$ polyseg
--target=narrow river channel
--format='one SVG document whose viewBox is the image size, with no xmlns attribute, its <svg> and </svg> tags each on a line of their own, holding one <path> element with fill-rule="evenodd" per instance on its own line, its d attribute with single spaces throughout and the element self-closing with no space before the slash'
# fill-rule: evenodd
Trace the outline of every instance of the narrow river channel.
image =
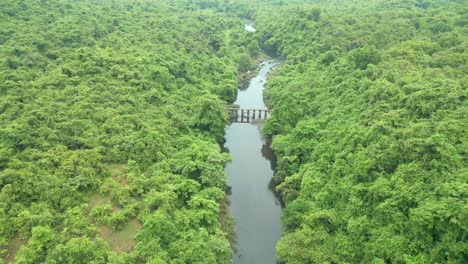
<svg viewBox="0 0 468 264">
<path fill-rule="evenodd" d="M 273 172 L 270 159 L 272 152 L 262 136 L 261 131 L 263 124 L 258 122 L 252 123 L 233 123 L 226 129 L 226 141 L 225 146 L 232 156 L 232 162 L 227 165 L 225 169 L 232 192 L 230 196 L 230 210 L 235 222 L 235 230 L 237 237 L 237 253 L 232 260 L 234 264 L 276 264 L 276 255 L 275 246 L 281 235 L 282 227 L 280 219 L 281 207 L 280 202 L 269 187 Z M 236 103 L 240 108 L 261 109 L 266 109 L 263 99 L 263 91 L 268 73 L 277 63 L 271 59 L 260 64 L 257 76 L 252 79 L 247 89 L 239 91 Z"/>
</svg>

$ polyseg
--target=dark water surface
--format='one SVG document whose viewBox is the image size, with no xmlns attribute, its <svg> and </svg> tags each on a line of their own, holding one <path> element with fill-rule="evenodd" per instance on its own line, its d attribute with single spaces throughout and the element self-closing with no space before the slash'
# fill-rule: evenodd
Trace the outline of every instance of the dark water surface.
<svg viewBox="0 0 468 264">
<path fill-rule="evenodd" d="M 237 237 L 237 254 L 233 259 L 233 263 L 246 264 L 269 264 L 276 263 L 275 244 L 280 239 L 282 227 L 280 219 L 281 207 L 280 202 L 269 187 L 273 172 L 270 161 L 271 155 L 271 150 L 260 133 L 263 123 L 233 123 L 226 129 L 226 141 L 225 146 L 232 156 L 232 162 L 226 166 L 225 170 L 228 176 L 228 183 L 232 188 L 230 210 L 235 222 L 235 230 Z M 248 88 L 239 92 L 236 103 L 242 108 L 266 109 L 263 99 L 263 89 L 267 74 L 277 63 L 272 60 L 261 63 L 258 75 L 252 79 Z"/>
</svg>

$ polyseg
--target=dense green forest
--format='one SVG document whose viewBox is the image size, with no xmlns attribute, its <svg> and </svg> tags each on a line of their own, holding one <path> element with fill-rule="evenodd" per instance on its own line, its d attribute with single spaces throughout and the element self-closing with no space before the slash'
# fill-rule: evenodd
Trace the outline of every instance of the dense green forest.
<svg viewBox="0 0 468 264">
<path fill-rule="evenodd" d="M 278 157 L 275 179 L 279 184 L 277 188 L 286 204 L 282 217 L 286 234 L 277 246 L 280 262 L 289 263 L 468 263 L 468 209 L 467 130 L 468 126 L 467 87 L 468 7 L 464 1 L 317 1 L 310 5 L 288 5 L 281 1 L 271 1 L 276 7 L 266 7 L 256 15 L 257 27 L 264 41 L 264 48 L 284 56 L 284 63 L 267 84 L 266 99 L 273 112 L 264 132 L 273 137 L 273 148 Z"/>
<path fill-rule="evenodd" d="M 112 1 L 86 0 L 82 1 L 14 0 L 1 0 L 0 6 L 0 263 L 206 263 L 231 263 L 232 251 L 227 236 L 229 232 L 220 220 L 226 185 L 224 170 L 229 155 L 220 151 L 219 142 L 223 139 L 227 116 L 224 103 L 234 101 L 237 91 L 237 72 L 250 66 L 250 60 L 260 52 L 258 41 L 245 31 L 238 7 L 220 2 L 125 0 Z"/>
<path fill-rule="evenodd" d="M 275 182 L 285 205 L 282 217 L 285 233 L 277 248 L 279 263 L 468 263 L 468 184 L 467 153 L 468 121 L 467 88 L 468 8 L 463 0 L 328 0 L 177 0 L 0 0 L 0 263 L 231 263 L 233 252 L 231 222 L 226 206 L 226 179 L 224 168 L 230 157 L 220 149 L 228 120 L 225 105 L 233 102 L 237 94 L 239 73 L 249 69 L 262 50 L 283 60 L 268 82 L 264 97 L 273 113 L 264 129 L 277 156 Z M 255 19 L 256 32 L 244 31 L 244 22 Z"/>
</svg>

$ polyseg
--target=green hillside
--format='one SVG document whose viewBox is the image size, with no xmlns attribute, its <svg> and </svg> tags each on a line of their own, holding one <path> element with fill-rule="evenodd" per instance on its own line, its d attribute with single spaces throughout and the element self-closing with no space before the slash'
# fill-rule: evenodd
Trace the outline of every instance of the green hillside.
<svg viewBox="0 0 468 264">
<path fill-rule="evenodd" d="M 468 110 L 466 101 L 468 80 L 467 55 L 467 6 L 460 1 L 325 1 L 310 5 L 289 5 L 272 9 L 267 13 L 259 12 L 258 28 L 262 31 L 266 49 L 273 50 L 284 56 L 284 63 L 267 85 L 266 98 L 274 112 L 265 129 L 266 133 L 273 136 L 273 147 L 278 157 L 276 177 L 278 189 L 287 205 L 282 216 L 286 234 L 277 247 L 280 260 L 285 263 L 466 263 L 468 259 L 468 193 L 467 146 Z M 279 11 L 272 17 L 273 10 Z"/>
<path fill-rule="evenodd" d="M 277 244 L 279 263 L 297 264 L 316 263 L 468 263 L 468 116 L 467 91 L 468 7 L 463 0 L 236 0 L 0 0 L 0 263 L 139 263 L 206 264 L 231 263 L 233 254 L 232 220 L 227 210 L 225 165 L 230 161 L 230 155 L 220 151 L 229 117 L 225 107 L 236 99 L 239 81 L 263 52 L 282 60 L 266 83 L 265 100 L 272 113 L 264 128 L 276 155 L 275 180 L 276 188 L 285 204 L 282 215 L 283 237 Z M 256 33 L 244 30 L 244 23 L 255 22 Z"/>
<path fill-rule="evenodd" d="M 170 1 L 97 1 L 2 0 L 0 6 L 0 254 L 4 262 L 33 263 L 230 263 L 232 254 L 226 232 L 221 229 L 219 210 L 226 186 L 224 167 L 230 156 L 221 152 L 218 143 L 223 139 L 227 116 L 224 103 L 233 101 L 237 93 L 237 71 L 241 67 L 239 54 L 248 54 L 243 42 L 250 41 L 233 4 L 229 13 L 221 13 L 227 8 L 215 2 L 208 6 L 181 1 L 175 5 Z M 253 41 L 252 52 L 259 52 L 258 42 Z M 227 35 L 236 36 L 235 41 L 224 40 Z"/>
</svg>

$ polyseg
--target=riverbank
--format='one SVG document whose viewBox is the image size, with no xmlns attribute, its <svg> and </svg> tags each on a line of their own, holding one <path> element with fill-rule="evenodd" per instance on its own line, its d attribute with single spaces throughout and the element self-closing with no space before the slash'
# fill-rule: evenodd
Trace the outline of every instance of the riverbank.
<svg viewBox="0 0 468 264">
<path fill-rule="evenodd" d="M 232 216 L 229 211 L 229 194 L 227 194 L 222 200 L 220 203 L 219 210 L 219 216 L 221 228 L 226 238 L 229 242 L 231 249 L 235 252 L 237 251 L 236 248 L 235 244 L 236 240 L 236 235 L 234 229 L 234 224 L 235 226 L 234 220 Z"/>
<path fill-rule="evenodd" d="M 259 69 L 259 65 L 263 62 L 269 59 L 271 59 L 271 57 L 267 55 L 268 54 L 262 52 L 257 58 L 253 60 L 251 66 L 249 70 L 242 72 L 241 71 L 238 75 L 238 80 L 240 85 L 243 82 L 248 81 L 257 75 Z"/>
</svg>

